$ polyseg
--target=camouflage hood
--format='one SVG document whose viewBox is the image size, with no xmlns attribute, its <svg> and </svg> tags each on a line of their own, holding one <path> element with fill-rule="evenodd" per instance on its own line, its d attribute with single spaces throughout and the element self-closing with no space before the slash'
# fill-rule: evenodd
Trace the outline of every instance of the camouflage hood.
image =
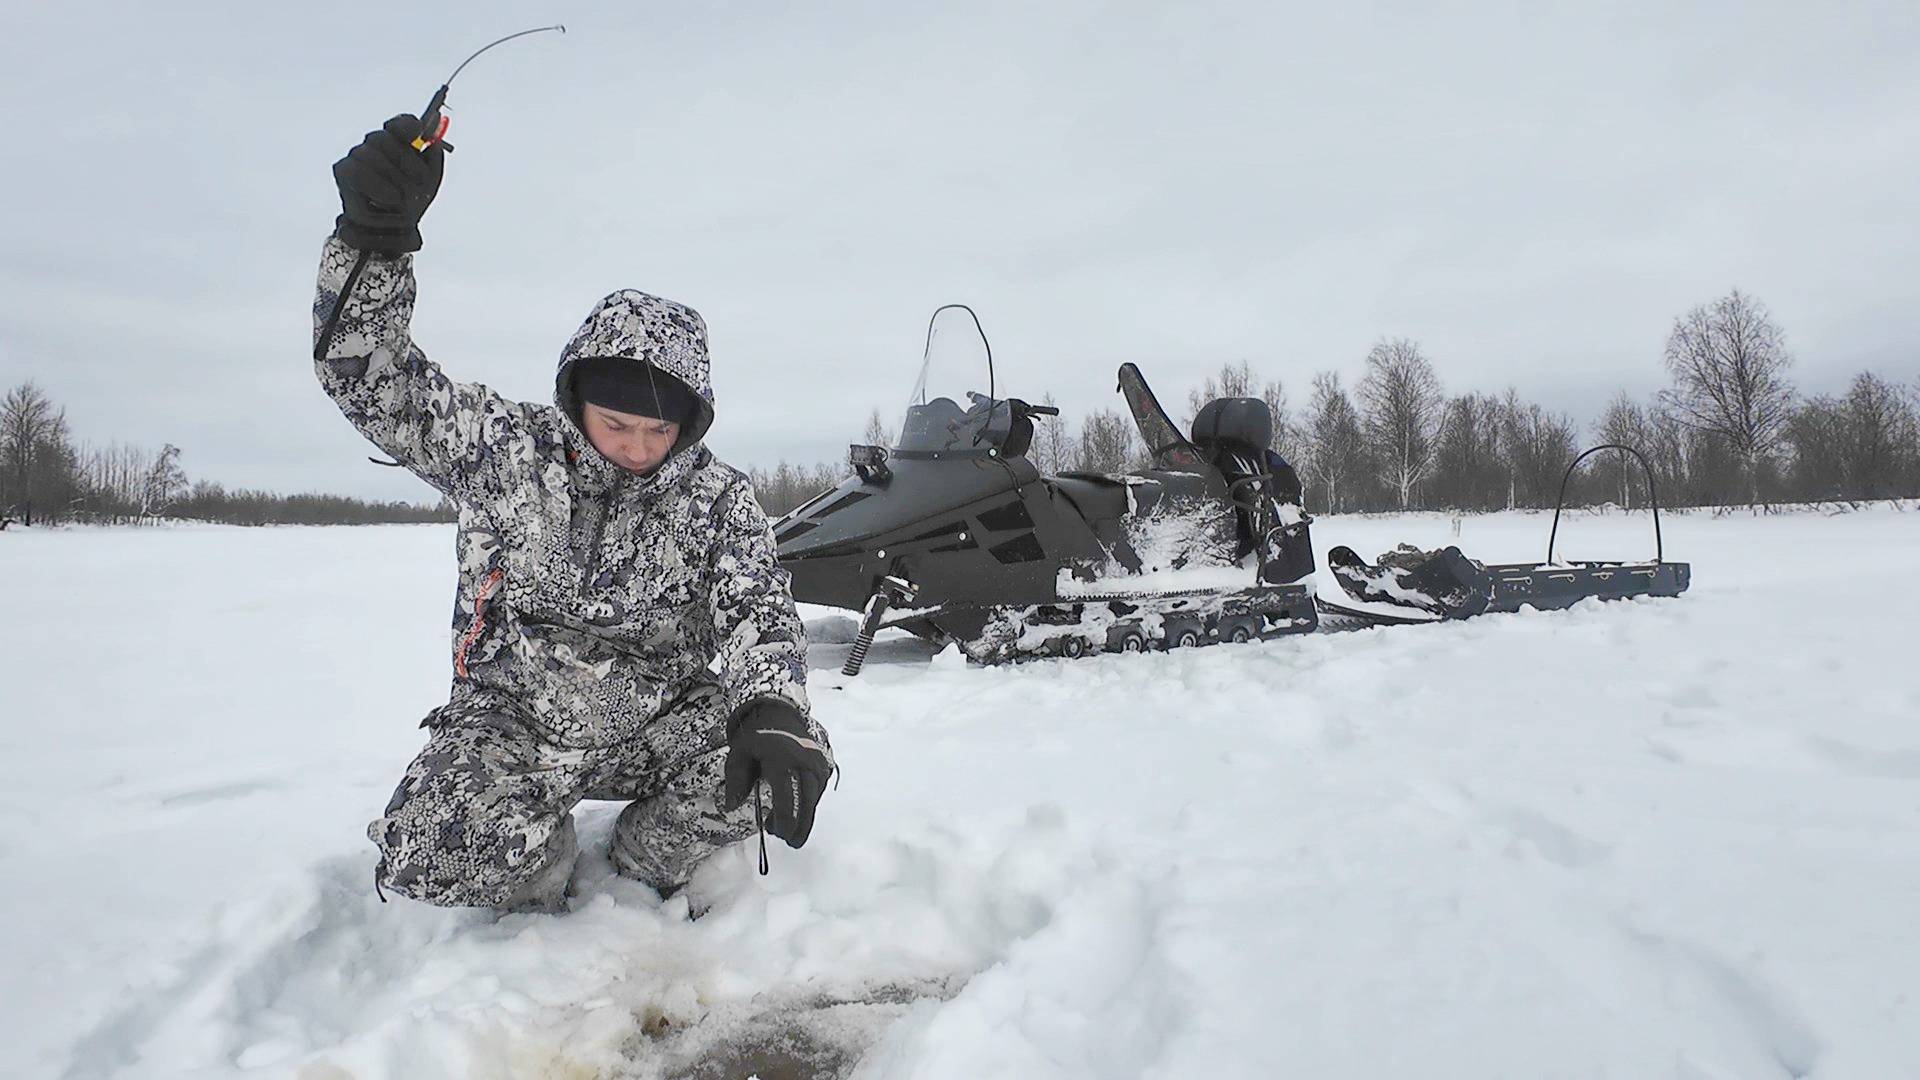
<svg viewBox="0 0 1920 1080">
<path fill-rule="evenodd" d="M 765 697 L 781 698 L 805 714 L 806 643 L 768 523 L 744 474 L 716 460 L 701 441 L 712 419 L 706 328 L 696 312 L 632 290 L 616 293 L 598 303 L 562 355 L 554 405 L 512 402 L 482 385 L 450 379 L 411 339 L 410 324 L 416 293 L 411 257 L 365 259 L 333 237 L 324 250 L 314 306 L 316 340 L 326 346 L 314 367 L 322 386 L 360 433 L 459 505 L 458 590 L 453 622 L 451 702 L 482 702 L 485 712 L 511 712 L 558 746 L 645 750 L 666 776 L 727 740 L 726 726 L 743 705 Z M 703 406 L 666 462 L 645 477 L 624 471 L 593 450 L 570 416 L 572 363 L 587 356 L 616 357 L 685 383 Z M 692 727 L 679 710 L 695 694 L 717 697 Z M 364 270 L 344 302 L 340 297 L 354 266 Z M 338 311 L 337 333 L 321 342 L 330 313 Z"/>
<path fill-rule="evenodd" d="M 573 386 L 574 367 L 577 360 L 592 357 L 618 358 L 651 368 L 656 377 L 671 377 L 690 389 L 698 401 L 697 415 L 684 424 L 674 448 L 675 454 L 702 441 L 714 420 L 714 397 L 711 385 L 708 330 L 702 317 L 688 306 L 635 290 L 624 288 L 599 301 L 561 352 L 556 378 L 554 403 L 566 418 L 577 425 L 580 412 Z"/>
</svg>

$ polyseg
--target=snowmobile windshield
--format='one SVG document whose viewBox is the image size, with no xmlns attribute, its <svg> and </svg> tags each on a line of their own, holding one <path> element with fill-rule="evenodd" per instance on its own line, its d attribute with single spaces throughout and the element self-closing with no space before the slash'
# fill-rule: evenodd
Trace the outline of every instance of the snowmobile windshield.
<svg viewBox="0 0 1920 1080">
<path fill-rule="evenodd" d="M 990 347 L 975 314 L 967 306 L 954 304 L 937 309 L 930 321 L 923 356 L 893 453 L 902 456 L 992 456 L 1001 453 L 1015 427 L 1010 403 L 991 396 L 1001 391 L 995 384 Z"/>
</svg>

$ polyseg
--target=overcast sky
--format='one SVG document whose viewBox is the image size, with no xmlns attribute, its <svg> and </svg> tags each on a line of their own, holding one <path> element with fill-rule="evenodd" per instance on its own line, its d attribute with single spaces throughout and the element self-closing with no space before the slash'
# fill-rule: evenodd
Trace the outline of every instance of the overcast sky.
<svg viewBox="0 0 1920 1080">
<path fill-rule="evenodd" d="M 1005 393 L 1057 396 L 1070 416 L 1115 405 L 1114 369 L 1138 361 L 1170 407 L 1221 362 L 1246 360 L 1301 400 L 1316 369 L 1356 376 L 1367 347 L 1383 334 L 1417 339 L 1452 392 L 1510 386 L 1585 423 L 1616 387 L 1649 394 L 1663 382 L 1659 350 L 1674 315 L 1738 286 L 1764 300 L 1788 333 L 1803 390 L 1832 393 L 1862 367 L 1911 382 L 1920 369 L 1920 4 L 1282 4 L 558 3 L 108 4 L 9 2 L 0 43 L 0 387 L 34 378 L 64 405 L 81 439 L 181 444 L 190 475 L 236 485 L 421 499 L 431 493 L 412 478 L 377 467 L 311 377 L 309 309 L 316 254 L 338 208 L 329 165 L 390 114 L 417 110 L 458 59 L 496 35 L 558 20 L 571 32 L 512 42 L 478 60 L 452 88 L 454 156 L 424 229 L 415 338 L 451 374 L 523 399 L 548 400 L 557 352 L 598 296 L 624 286 L 671 296 L 702 310 L 712 330 L 719 419 L 708 442 L 734 464 L 838 458 L 876 405 L 893 421 L 911 389 L 927 314 L 948 300 L 972 303 L 991 337 Z"/>
</svg>

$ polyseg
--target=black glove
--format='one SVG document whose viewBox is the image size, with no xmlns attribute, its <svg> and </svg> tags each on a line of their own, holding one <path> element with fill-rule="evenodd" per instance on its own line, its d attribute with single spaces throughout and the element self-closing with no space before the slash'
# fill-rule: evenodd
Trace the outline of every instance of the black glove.
<svg viewBox="0 0 1920 1080">
<path fill-rule="evenodd" d="M 336 233 L 345 244 L 364 251 L 389 256 L 417 251 L 423 246 L 418 224 L 437 193 L 443 176 L 445 149 L 439 143 L 417 152 L 410 143 L 420 133 L 420 120 L 404 113 L 387 121 L 381 130 L 370 132 L 362 143 L 333 165 L 333 174 L 340 193 L 343 212 L 337 220 Z"/>
<path fill-rule="evenodd" d="M 815 808 L 835 767 L 830 748 L 796 708 L 783 700 L 768 698 L 748 704 L 734 722 L 726 758 L 723 809 L 730 811 L 745 803 L 758 780 L 766 779 L 772 792 L 772 813 L 765 829 L 797 849 L 805 843 L 814 824 Z"/>
</svg>

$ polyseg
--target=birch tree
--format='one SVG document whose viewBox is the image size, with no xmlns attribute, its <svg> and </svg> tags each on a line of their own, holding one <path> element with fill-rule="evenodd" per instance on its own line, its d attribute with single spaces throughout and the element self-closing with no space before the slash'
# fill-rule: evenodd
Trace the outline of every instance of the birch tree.
<svg viewBox="0 0 1920 1080">
<path fill-rule="evenodd" d="M 1313 390 L 1302 425 L 1305 443 L 1301 457 L 1311 487 L 1318 486 L 1325 511 L 1337 513 L 1353 508 L 1354 483 L 1365 470 L 1366 447 L 1360 418 L 1336 372 L 1320 372 L 1313 378 Z"/>
<path fill-rule="evenodd" d="M 1778 451 L 1794 408 L 1794 389 L 1786 374 L 1793 363 L 1782 332 L 1763 303 L 1737 289 L 1710 304 L 1695 307 L 1674 321 L 1663 355 L 1673 383 L 1661 399 L 1689 428 L 1722 439 L 1745 471 L 1750 505 L 1759 503 L 1762 464 Z"/>
<path fill-rule="evenodd" d="M 1434 444 L 1443 403 L 1441 386 L 1432 366 L 1412 340 L 1401 338 L 1379 340 L 1366 357 L 1366 375 L 1358 386 L 1367 437 L 1380 481 L 1396 494 L 1400 509 L 1411 509 L 1414 491 L 1430 475 L 1434 462 Z"/>
</svg>

